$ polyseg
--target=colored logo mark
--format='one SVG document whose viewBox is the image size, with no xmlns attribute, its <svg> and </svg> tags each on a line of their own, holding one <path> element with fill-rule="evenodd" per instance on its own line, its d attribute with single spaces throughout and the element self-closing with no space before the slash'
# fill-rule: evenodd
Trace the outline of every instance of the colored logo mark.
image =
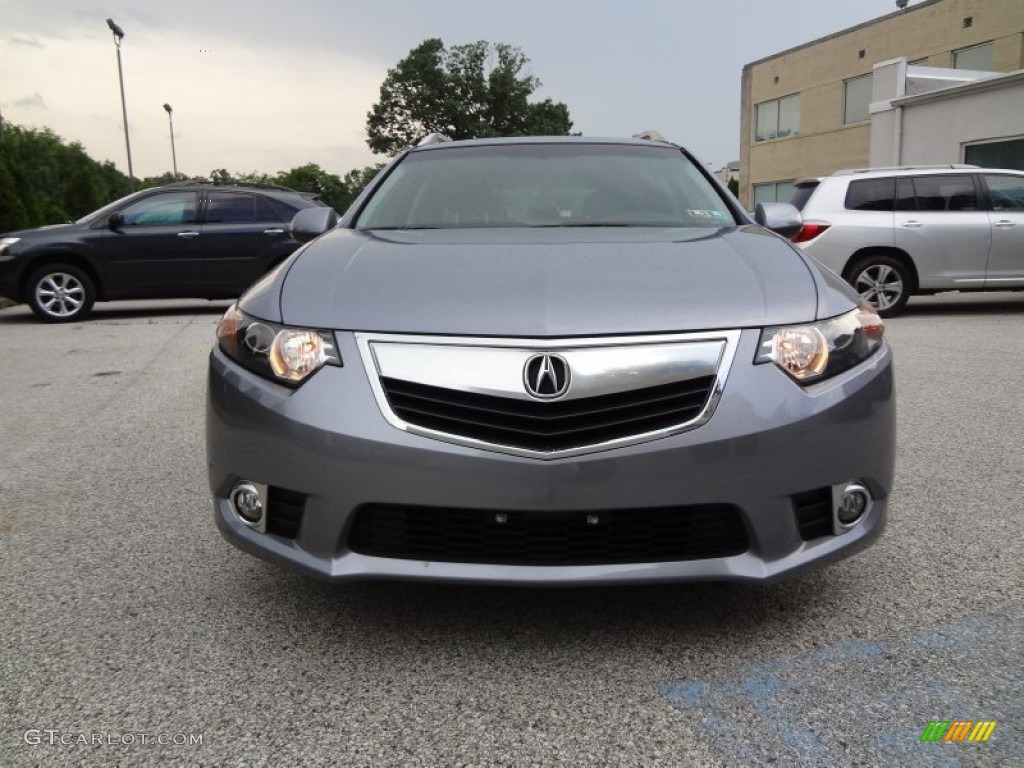
<svg viewBox="0 0 1024 768">
<path fill-rule="evenodd" d="M 998 721 L 931 721 L 920 738 L 921 742 L 948 741 L 988 741 Z"/>
</svg>

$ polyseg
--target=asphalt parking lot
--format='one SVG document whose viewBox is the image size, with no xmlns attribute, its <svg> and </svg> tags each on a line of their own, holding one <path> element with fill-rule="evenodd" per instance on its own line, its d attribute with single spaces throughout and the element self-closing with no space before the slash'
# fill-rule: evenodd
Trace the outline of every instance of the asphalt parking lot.
<svg viewBox="0 0 1024 768">
<path fill-rule="evenodd" d="M 61 327 L 38 324 L 24 306 L 0 310 L 0 639 L 0 765 L 729 765 L 1019 765 L 1024 751 L 1024 549 L 1020 533 L 1024 518 L 1024 293 L 920 298 L 887 327 L 896 354 L 899 419 L 897 478 L 889 527 L 877 545 L 854 558 L 775 586 L 703 585 L 570 590 L 494 589 L 397 584 L 325 585 L 265 564 L 230 547 L 215 530 L 206 483 L 203 415 L 206 356 L 224 303 L 170 302 L 100 305 L 93 320 Z M 985 743 L 920 742 L 931 720 L 998 721 Z"/>
</svg>

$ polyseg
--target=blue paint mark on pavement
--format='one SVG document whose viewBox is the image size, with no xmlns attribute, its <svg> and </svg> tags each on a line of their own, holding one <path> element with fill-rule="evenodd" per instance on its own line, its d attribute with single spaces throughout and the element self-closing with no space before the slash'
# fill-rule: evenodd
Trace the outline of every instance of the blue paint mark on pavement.
<svg viewBox="0 0 1024 768">
<path fill-rule="evenodd" d="M 1020 662 L 1024 622 L 1017 616 L 987 616 L 925 629 L 908 638 L 886 643 L 852 639 L 835 645 L 745 665 L 733 679 L 688 677 L 660 684 L 660 694 L 701 728 L 727 764 L 760 764 L 830 766 L 846 764 L 968 766 L 1021 764 L 1022 746 L 1019 734 L 1024 728 L 1024 671 Z M 997 720 L 1000 724 L 988 743 L 922 743 L 919 738 L 930 719 Z"/>
</svg>

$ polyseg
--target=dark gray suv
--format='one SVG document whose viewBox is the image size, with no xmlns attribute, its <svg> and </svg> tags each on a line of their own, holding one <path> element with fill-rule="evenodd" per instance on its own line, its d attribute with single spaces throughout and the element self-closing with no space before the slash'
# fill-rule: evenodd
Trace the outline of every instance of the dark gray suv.
<svg viewBox="0 0 1024 768">
<path fill-rule="evenodd" d="M 289 221 L 298 211 L 320 205 L 311 196 L 281 187 L 250 187 L 187 182 L 143 190 L 110 204 L 73 223 L 12 232 L 0 236 L 0 295 L 28 303 L 37 316 L 48 322 L 69 322 L 86 318 L 95 301 L 152 298 L 235 298 L 259 277 L 290 255 L 300 245 L 290 236 Z"/>
<path fill-rule="evenodd" d="M 426 143 L 395 158 L 339 222 L 329 209 L 301 211 L 292 223 L 296 238 L 316 238 L 247 292 L 221 321 L 209 364 L 207 423 L 208 467 L 217 523 L 227 539 L 249 552 L 326 579 L 408 579 L 489 583 L 562 584 L 695 580 L 771 580 L 853 551 L 874 539 L 885 522 L 893 473 L 894 405 L 891 353 L 880 321 L 842 280 L 751 219 L 687 152 L 667 142 L 559 137 Z M 800 220 L 787 206 L 761 209 L 761 220 L 785 230 Z"/>
</svg>

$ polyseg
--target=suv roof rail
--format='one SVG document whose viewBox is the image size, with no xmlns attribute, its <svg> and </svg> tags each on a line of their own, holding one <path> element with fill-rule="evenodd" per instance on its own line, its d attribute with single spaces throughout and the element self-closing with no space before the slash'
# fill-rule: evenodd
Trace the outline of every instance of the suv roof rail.
<svg viewBox="0 0 1024 768">
<path fill-rule="evenodd" d="M 224 182 L 205 179 L 195 179 L 173 182 L 159 186 L 164 187 L 191 186 L 202 185 L 230 187 L 243 187 L 291 192 L 304 195 L 310 194 L 285 186 L 267 183 L 240 181 L 230 181 Z"/>
<path fill-rule="evenodd" d="M 439 132 L 433 132 L 420 139 L 416 144 L 416 146 L 424 146 L 447 142 L 451 142 L 453 140 L 446 135 Z"/>
<path fill-rule="evenodd" d="M 923 170 L 958 169 L 973 169 L 980 166 L 969 164 L 954 164 L 910 165 L 843 169 L 833 172 L 832 175 L 848 175 L 860 173 L 877 172 L 906 171 Z"/>
</svg>

